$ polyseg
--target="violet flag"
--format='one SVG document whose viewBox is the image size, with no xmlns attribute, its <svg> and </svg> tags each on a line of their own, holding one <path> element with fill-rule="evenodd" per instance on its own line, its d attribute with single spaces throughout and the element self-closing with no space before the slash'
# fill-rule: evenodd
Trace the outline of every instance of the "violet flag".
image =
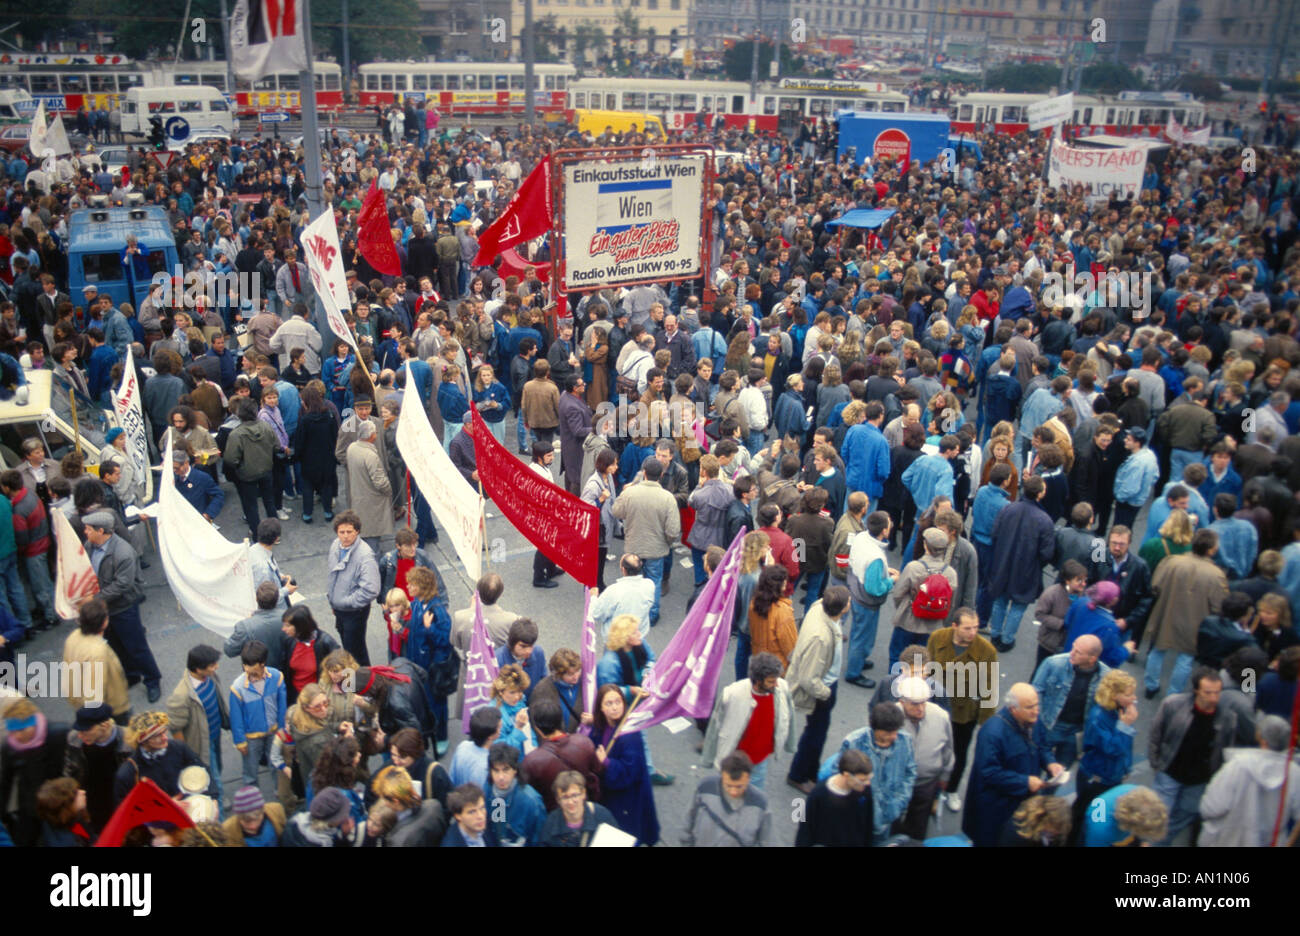
<svg viewBox="0 0 1300 936">
<path fill-rule="evenodd" d="M 592 588 L 585 588 L 585 595 L 581 653 L 582 691 L 583 711 L 592 712 L 597 686 L 598 632 L 590 612 Z"/>
<path fill-rule="evenodd" d="M 474 593 L 474 618 L 469 649 L 466 656 L 464 704 L 462 715 L 462 726 L 464 733 L 469 734 L 470 718 L 475 710 L 491 702 L 492 694 L 492 685 L 498 673 L 498 666 L 495 659 L 495 650 L 489 637 L 478 595 Z"/>
<path fill-rule="evenodd" d="M 626 719 L 622 732 L 638 731 L 676 717 L 703 718 L 710 715 L 728 646 L 741 558 L 741 545 L 747 530 L 742 527 L 680 627 L 643 679 L 643 687 L 649 694 Z"/>
</svg>

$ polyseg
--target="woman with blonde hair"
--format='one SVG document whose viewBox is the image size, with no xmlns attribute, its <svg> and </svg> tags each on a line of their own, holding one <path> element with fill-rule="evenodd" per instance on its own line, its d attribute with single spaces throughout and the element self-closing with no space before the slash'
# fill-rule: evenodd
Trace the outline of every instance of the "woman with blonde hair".
<svg viewBox="0 0 1300 936">
<path fill-rule="evenodd" d="M 625 614 L 613 618 L 606 640 L 606 651 L 597 664 L 597 682 L 602 685 L 608 683 L 621 687 L 628 701 L 643 693 L 641 687 L 643 676 L 655 659 L 653 651 L 643 640 L 640 630 L 640 621 L 635 615 Z"/>
<path fill-rule="evenodd" d="M 1074 813 L 1075 837 L 1081 832 L 1085 810 L 1094 799 L 1122 782 L 1132 767 L 1132 750 L 1135 733 L 1134 726 L 1138 716 L 1136 678 L 1120 669 L 1111 669 L 1101 678 L 1086 717 L 1083 740 L 1083 755 L 1079 763 Z"/>
<path fill-rule="evenodd" d="M 438 847 L 441 843 L 447 824 L 442 808 L 436 799 L 424 799 L 416 791 L 410 775 L 402 767 L 388 766 L 379 771 L 370 787 L 378 800 L 392 809 L 399 817 L 383 839 L 387 847 Z"/>
<path fill-rule="evenodd" d="M 531 684 L 531 679 L 520 665 L 513 663 L 501 667 L 492 684 L 491 704 L 501 711 L 501 723 L 499 743 L 509 744 L 519 750 L 522 756 L 532 751 L 536 746 L 536 738 L 530 727 L 528 710 L 525 695 Z"/>
<path fill-rule="evenodd" d="M 1269 593 L 1260 597 L 1256 604 L 1255 611 L 1250 627 L 1254 631 L 1257 641 L 1269 656 L 1270 660 L 1275 660 L 1281 651 L 1299 643 L 1292 626 L 1292 612 L 1288 596 L 1276 593 Z"/>
<path fill-rule="evenodd" d="M 327 722 L 330 712 L 330 699 L 326 690 L 314 683 L 306 686 L 299 695 L 298 700 L 287 712 L 285 727 L 276 733 L 269 758 L 273 769 L 292 782 L 296 776 L 295 789 L 303 790 L 308 804 L 312 796 L 310 780 L 327 744 L 339 734 L 339 730 L 328 726 Z M 350 722 L 347 729 L 342 734 L 350 734 Z M 290 766 L 291 758 L 297 769 Z"/>
<path fill-rule="evenodd" d="M 1139 551 L 1139 557 L 1145 561 L 1153 574 L 1160 562 L 1166 558 L 1190 552 L 1195 530 L 1191 513 L 1179 508 L 1171 511 L 1169 516 L 1161 526 L 1157 535 L 1147 539 L 1142 545 Z"/>
<path fill-rule="evenodd" d="M 345 688 L 349 676 L 355 677 L 356 672 L 361 666 L 348 650 L 339 649 L 328 654 L 321 663 L 317 684 L 326 692 L 330 704 L 326 720 L 331 730 L 337 730 L 342 723 L 352 721 L 355 715 L 356 699 L 355 692 Z"/>
<path fill-rule="evenodd" d="M 748 613 L 751 599 L 763 567 L 774 562 L 770 537 L 761 531 L 755 531 L 746 534 L 742 544 L 742 553 L 734 604 L 733 631 L 737 634 L 736 663 L 737 680 L 747 678 L 751 647 Z"/>
<path fill-rule="evenodd" d="M 37 799 L 41 785 L 46 781 L 62 776 L 69 725 L 51 723 L 27 697 L 10 700 L 4 711 L 5 736 L 0 745 L 0 803 L 7 818 L 13 817 L 9 829 L 16 847 L 36 846 L 40 831 L 40 821 L 37 816 Z M 16 796 L 17 810 L 10 814 L 10 802 Z"/>
<path fill-rule="evenodd" d="M 1124 784 L 1113 788 L 1092 801 L 1096 808 L 1085 811 L 1086 825 L 1079 835 L 1083 847 L 1150 847 L 1167 836 L 1168 808 L 1156 793 L 1147 787 Z"/>
<path fill-rule="evenodd" d="M 1072 825 L 1069 805 L 1060 797 L 1039 795 L 1026 799 L 1012 816 L 999 844 L 1004 847 L 1058 847 L 1066 845 Z"/>
<path fill-rule="evenodd" d="M 842 367 L 846 373 L 852 364 L 866 361 L 866 353 L 862 343 L 862 334 L 857 331 L 846 331 L 836 353 Z"/>
</svg>

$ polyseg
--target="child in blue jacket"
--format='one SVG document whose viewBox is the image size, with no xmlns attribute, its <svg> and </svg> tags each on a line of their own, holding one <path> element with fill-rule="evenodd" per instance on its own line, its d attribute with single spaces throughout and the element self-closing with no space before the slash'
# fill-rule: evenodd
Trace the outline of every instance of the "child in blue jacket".
<svg viewBox="0 0 1300 936">
<path fill-rule="evenodd" d="M 229 702 L 231 729 L 234 743 L 243 760 L 242 778 L 244 786 L 256 786 L 259 766 L 266 759 L 276 732 L 286 724 L 286 687 L 283 675 L 278 669 L 267 666 L 268 648 L 263 642 L 255 640 L 244 646 L 241 657 L 244 673 L 233 682 L 230 688 Z"/>
</svg>

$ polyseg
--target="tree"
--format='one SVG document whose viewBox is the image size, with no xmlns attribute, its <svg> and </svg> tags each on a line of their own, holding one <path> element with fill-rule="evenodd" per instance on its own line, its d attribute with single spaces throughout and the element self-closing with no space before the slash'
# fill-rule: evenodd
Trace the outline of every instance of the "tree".
<svg viewBox="0 0 1300 936">
<path fill-rule="evenodd" d="M 639 19 L 633 12 L 631 8 L 624 7 L 616 12 L 615 18 L 617 26 L 622 30 L 622 35 L 635 43 L 641 32 Z"/>
<path fill-rule="evenodd" d="M 1058 66 L 1042 64 L 1008 64 L 989 69 L 986 73 L 984 84 L 985 90 L 1015 93 L 1044 93 L 1061 84 L 1061 70 Z"/>
<path fill-rule="evenodd" d="M 738 81 L 747 81 L 751 78 L 752 60 L 752 41 L 738 42 L 724 53 L 723 66 L 729 80 Z M 795 56 L 787 44 L 781 44 L 781 74 L 796 74 L 802 72 L 804 60 Z M 759 47 L 759 80 L 765 79 L 770 74 L 770 65 L 774 56 L 772 42 L 762 41 Z"/>
<path fill-rule="evenodd" d="M 573 33 L 573 61 L 575 65 L 585 64 L 587 49 L 592 50 L 598 57 L 607 46 L 608 41 L 603 29 L 589 20 L 584 20 L 575 25 Z"/>
<path fill-rule="evenodd" d="M 1142 78 L 1125 65 L 1110 62 L 1098 62 L 1084 68 L 1080 85 L 1084 90 L 1110 94 L 1126 90 L 1143 90 L 1146 86 Z"/>
<path fill-rule="evenodd" d="M 400 61 L 420 55 L 423 47 L 417 30 L 420 16 L 417 0 L 349 0 L 349 49 L 351 63 L 377 61 Z M 342 0 L 312 0 L 312 25 L 313 53 L 319 59 L 326 55 L 342 62 Z"/>
<path fill-rule="evenodd" d="M 560 42 L 561 36 L 557 15 L 553 14 L 549 14 L 534 19 L 534 51 L 537 62 L 556 62 L 560 59 L 556 49 Z M 527 30 L 521 29 L 521 50 L 523 38 Z"/>
</svg>

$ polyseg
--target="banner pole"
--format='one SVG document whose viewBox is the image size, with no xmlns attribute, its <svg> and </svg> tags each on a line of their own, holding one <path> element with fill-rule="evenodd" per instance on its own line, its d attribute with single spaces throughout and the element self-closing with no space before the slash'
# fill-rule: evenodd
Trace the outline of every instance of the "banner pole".
<svg viewBox="0 0 1300 936">
<path fill-rule="evenodd" d="M 480 497 L 480 519 L 481 535 L 486 561 L 487 570 L 491 572 L 491 550 L 488 544 L 486 528 L 486 501 L 481 476 L 478 482 Z"/>
<path fill-rule="evenodd" d="M 68 391 L 69 395 L 75 438 L 75 451 L 78 456 L 82 456 L 82 448 L 77 409 L 75 397 L 75 390 L 70 387 Z"/>
</svg>

